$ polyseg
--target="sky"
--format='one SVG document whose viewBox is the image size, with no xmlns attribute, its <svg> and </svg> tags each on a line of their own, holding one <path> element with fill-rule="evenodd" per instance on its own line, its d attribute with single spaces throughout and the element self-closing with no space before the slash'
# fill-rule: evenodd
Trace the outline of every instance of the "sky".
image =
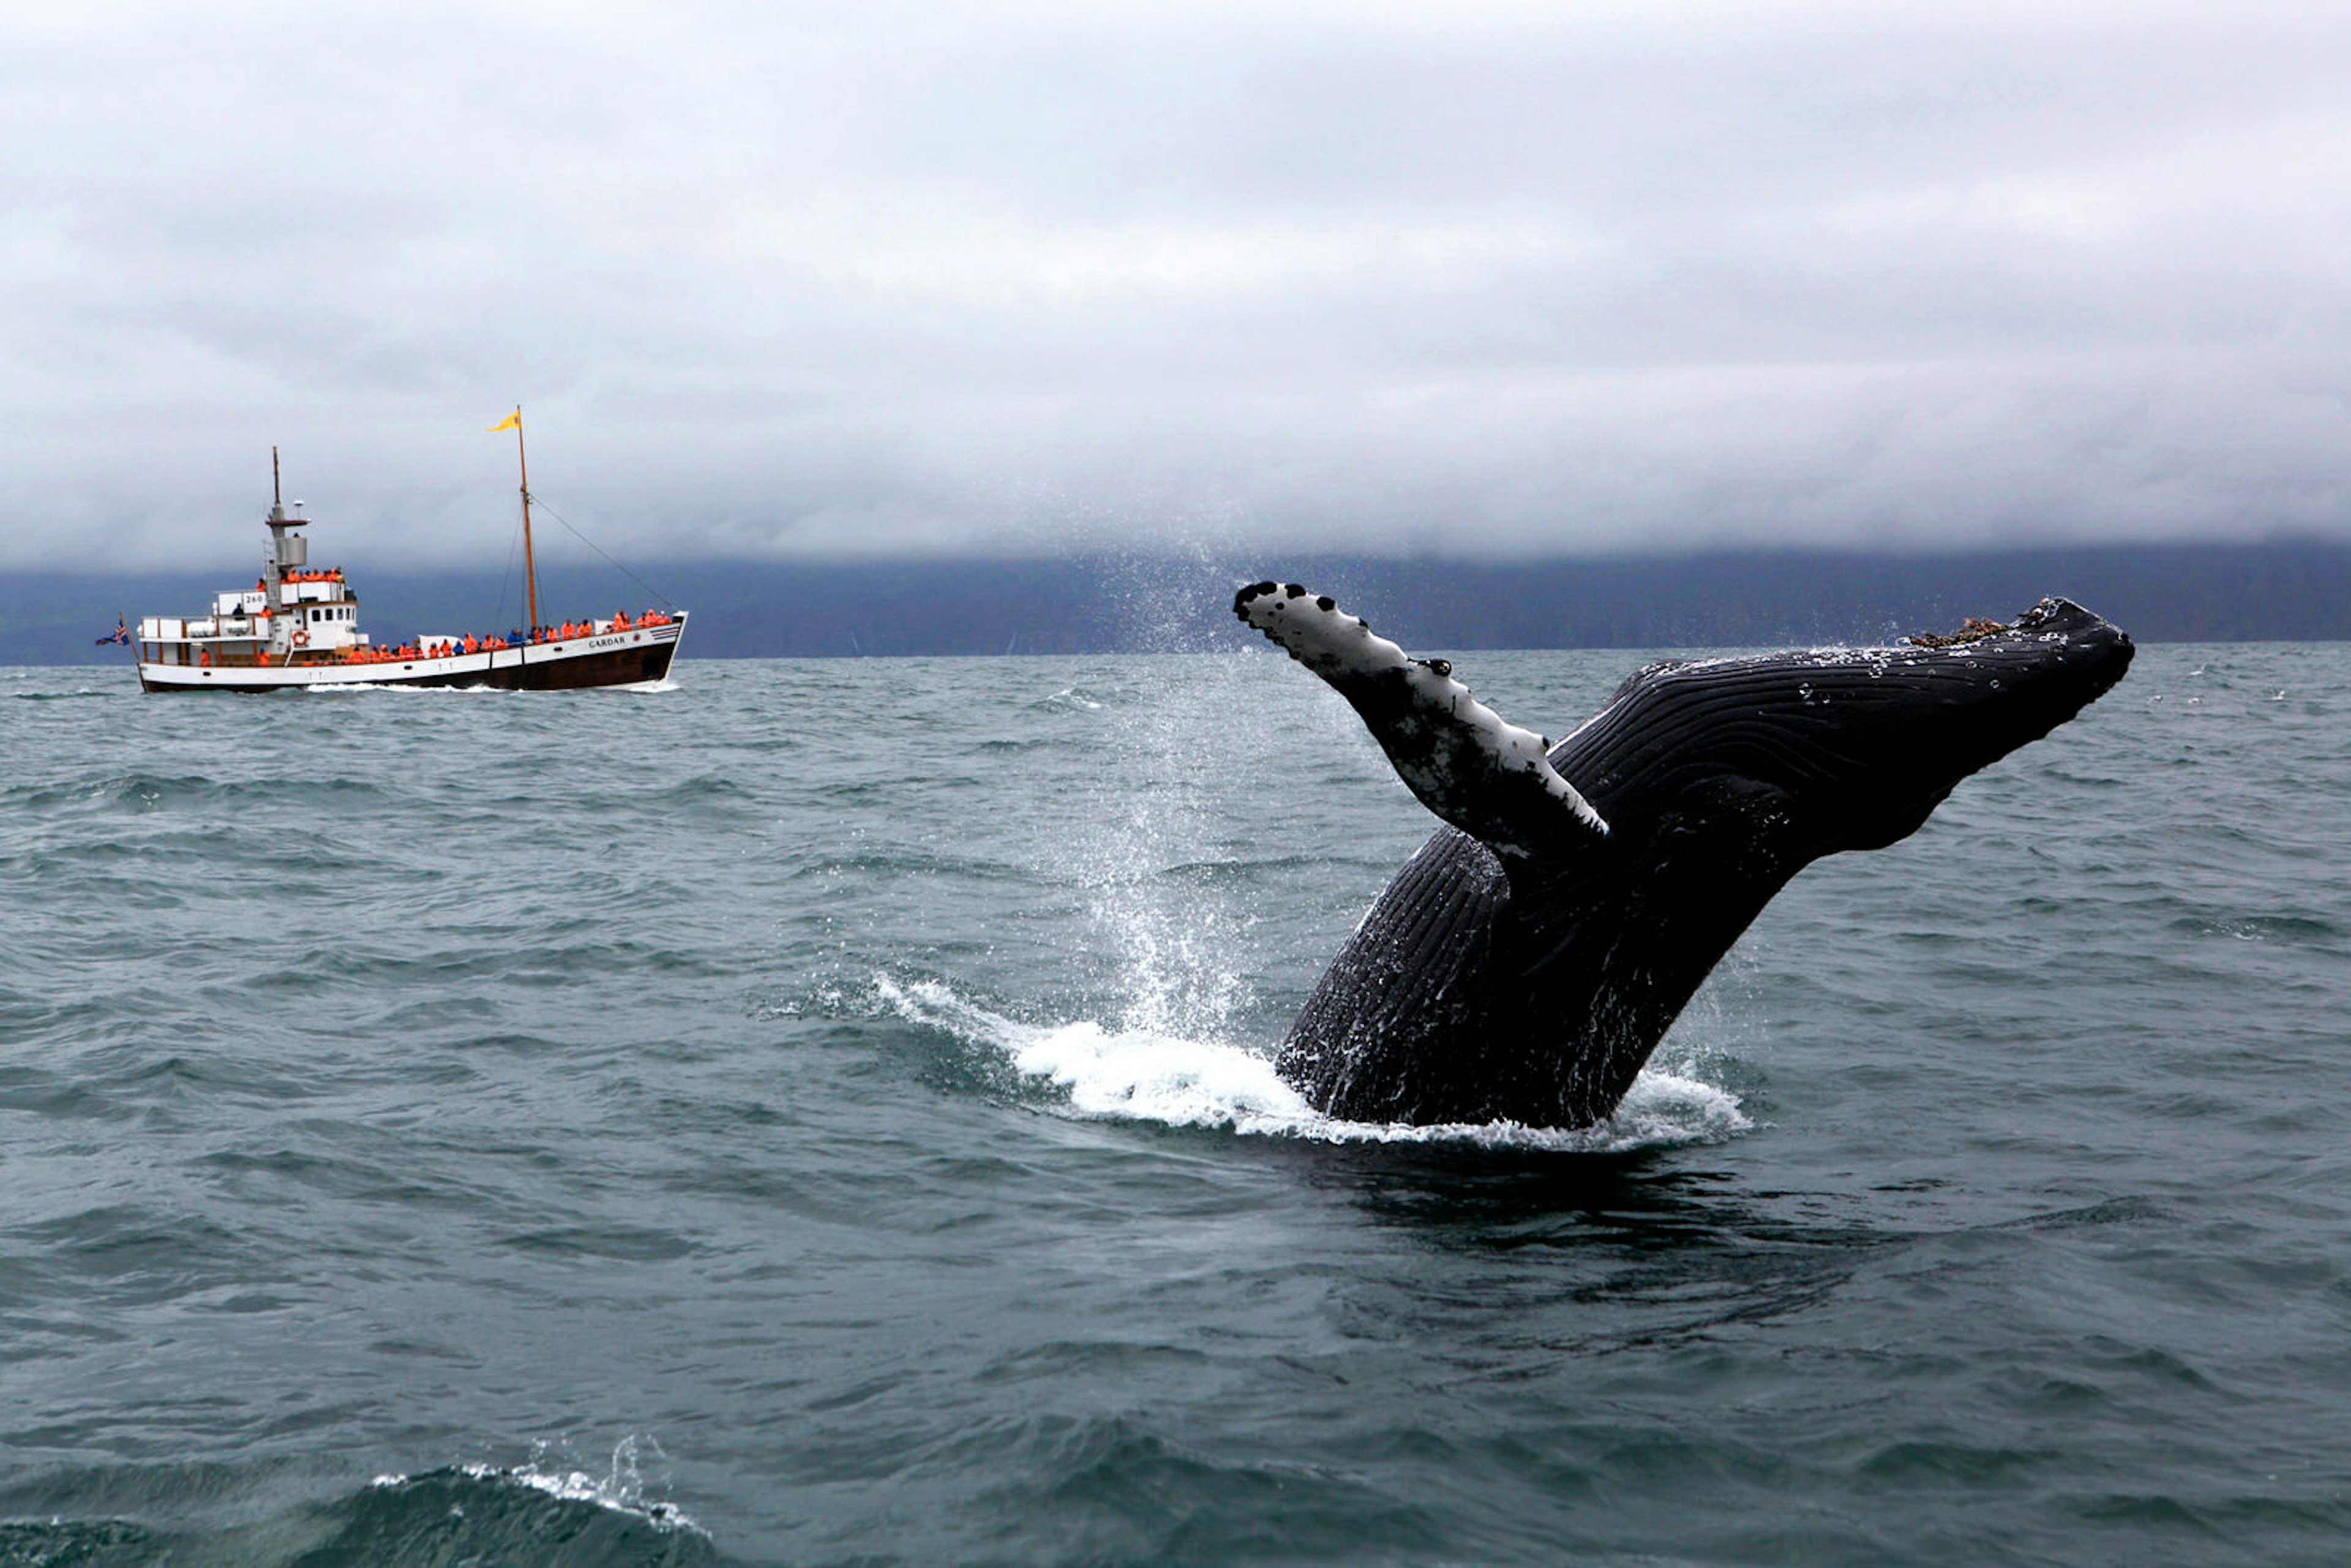
<svg viewBox="0 0 2351 1568">
<path fill-rule="evenodd" d="M 516 513 L 514 439 L 484 429 L 523 406 L 536 497 L 612 553 L 639 559 L 1337 550 L 1512 559 L 1773 544 L 1930 550 L 2031 543 L 2351 535 L 2351 5 L 1670 4 L 16 4 L 0 26 L 0 568 L 195 567 L 256 555 L 274 443 L 328 558 L 493 567 L 510 551 Z"/>
</svg>

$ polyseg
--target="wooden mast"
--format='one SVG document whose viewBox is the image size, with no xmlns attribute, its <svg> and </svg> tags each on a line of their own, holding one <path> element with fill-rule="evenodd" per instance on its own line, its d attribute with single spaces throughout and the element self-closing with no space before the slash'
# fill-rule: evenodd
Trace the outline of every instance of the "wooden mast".
<svg viewBox="0 0 2351 1568">
<path fill-rule="evenodd" d="M 528 632 L 535 632 L 540 623 L 538 608 L 530 513 L 530 494 L 528 484 L 527 454 L 521 420 L 521 409 L 517 404 L 514 417 L 514 426 L 517 438 L 517 450 L 521 488 L 526 578 L 529 616 Z"/>
</svg>

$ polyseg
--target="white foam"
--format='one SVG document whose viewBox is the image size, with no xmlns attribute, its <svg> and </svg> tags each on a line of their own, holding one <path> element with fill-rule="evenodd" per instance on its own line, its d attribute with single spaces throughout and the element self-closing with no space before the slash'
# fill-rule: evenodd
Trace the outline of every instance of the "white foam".
<svg viewBox="0 0 2351 1568">
<path fill-rule="evenodd" d="M 1068 1113 L 1081 1118 L 1150 1121 L 1170 1125 L 1227 1128 L 1244 1135 L 1281 1136 L 1334 1143 L 1454 1143 L 1585 1153 L 1605 1153 L 1722 1141 L 1751 1127 L 1737 1096 L 1694 1076 L 1690 1062 L 1646 1067 L 1613 1116 L 1592 1127 L 1570 1130 L 1534 1128 L 1510 1122 L 1422 1125 L 1355 1122 L 1323 1116 L 1277 1074 L 1269 1057 L 1247 1047 L 1142 1030 L 1113 1030 L 1089 1019 L 1049 1026 L 1028 1024 L 988 1011 L 935 982 L 902 983 L 877 975 L 875 990 L 883 1004 L 908 1019 L 945 1030 L 971 1044 L 1001 1052 L 1017 1071 L 1061 1092 Z"/>
<path fill-rule="evenodd" d="M 473 1462 L 457 1467 L 458 1472 L 475 1480 L 514 1482 L 561 1500 L 580 1502 L 639 1517 L 658 1528 L 708 1535 L 692 1518 L 670 1503 L 644 1499 L 644 1481 L 639 1468 L 641 1439 L 631 1435 L 615 1447 L 608 1473 L 601 1479 L 589 1471 L 549 1465 L 548 1446 L 542 1444 L 530 1463 L 511 1469 Z M 406 1484 L 413 1479 L 406 1474 L 390 1473 L 374 1477 L 371 1485 L 384 1489 Z M 644 1438 L 657 1457 L 664 1458 L 658 1444 Z"/>
</svg>

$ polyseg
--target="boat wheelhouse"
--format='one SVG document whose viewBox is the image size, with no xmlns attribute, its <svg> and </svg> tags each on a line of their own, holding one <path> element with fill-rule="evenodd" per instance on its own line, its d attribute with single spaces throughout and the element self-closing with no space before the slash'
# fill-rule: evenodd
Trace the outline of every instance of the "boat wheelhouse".
<svg viewBox="0 0 2351 1568">
<path fill-rule="evenodd" d="M 143 616 L 135 632 L 138 670 L 143 690 L 261 692 L 349 685 L 475 686 L 531 690 L 572 689 L 660 681 L 667 675 L 688 619 L 684 611 L 655 611 L 538 625 L 534 562 L 530 556 L 527 465 L 523 486 L 526 579 L 532 627 L 506 632 L 447 634 L 387 646 L 360 629 L 360 601 L 340 567 L 312 568 L 300 502 L 289 516 L 277 484 L 277 455 L 273 449 L 273 507 L 265 521 L 271 536 L 262 571 L 252 589 L 216 593 L 209 612 L 192 617 Z M 500 427 L 519 429 L 519 412 Z"/>
</svg>

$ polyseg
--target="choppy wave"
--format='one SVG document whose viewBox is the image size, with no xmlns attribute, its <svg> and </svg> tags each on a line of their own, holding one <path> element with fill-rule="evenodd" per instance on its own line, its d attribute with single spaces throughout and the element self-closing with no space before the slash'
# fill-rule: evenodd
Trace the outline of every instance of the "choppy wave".
<svg viewBox="0 0 2351 1568">
<path fill-rule="evenodd" d="M 493 1485 L 509 1484 L 541 1493 L 559 1501 L 589 1504 L 615 1513 L 639 1519 L 661 1530 L 705 1534 L 691 1517 L 668 1501 L 651 1496 L 643 1466 L 648 1457 L 665 1460 L 667 1457 L 654 1440 L 631 1434 L 616 1445 L 601 1476 L 567 1462 L 553 1445 L 541 1445 L 530 1461 L 510 1469 L 473 1462 L 414 1478 L 394 1473 L 376 1478 L 371 1486 L 378 1490 L 405 1491 L 437 1478 L 454 1475 Z"/>
<path fill-rule="evenodd" d="M 365 1487 L 289 1507 L 231 1506 L 232 1520 L 218 1522 L 171 1517 L 195 1502 L 198 1515 L 215 1511 L 235 1490 L 225 1476 L 159 1473 L 151 1486 L 126 1485 L 120 1477 L 89 1485 L 138 1510 L 99 1517 L 0 1520 L 0 1568 L 180 1568 L 186 1564 L 235 1564 L 241 1568 L 441 1568 L 462 1563 L 528 1563 L 542 1568 L 680 1568 L 725 1563 L 706 1533 L 678 1508 L 649 1496 L 640 1468 L 642 1439 L 624 1439 L 601 1476 L 552 1461 L 546 1454 L 522 1466 L 454 1465 L 413 1475 L 382 1475 Z"/>
<path fill-rule="evenodd" d="M 88 687 L 79 687 L 69 691 L 37 691 L 15 692 L 8 694 L 14 700 L 36 703 L 77 702 L 97 699 L 111 699 L 126 695 L 118 690 L 104 690 Z"/>
<path fill-rule="evenodd" d="M 988 1009 L 935 981 L 904 981 L 882 974 L 872 983 L 883 1006 L 909 1021 L 946 1030 L 968 1044 L 998 1052 L 1024 1077 L 1050 1087 L 1071 1113 L 1089 1118 L 1125 1119 L 1333 1143 L 1451 1143 L 1591 1155 L 1717 1141 L 1746 1132 L 1752 1124 L 1736 1094 L 1695 1076 L 1695 1063 L 1646 1067 L 1614 1115 L 1592 1127 L 1568 1130 L 1531 1127 L 1513 1122 L 1427 1124 L 1358 1122 L 1324 1115 L 1279 1076 L 1267 1054 L 1242 1045 L 1141 1030 L 1107 1029 L 1094 1019 L 1031 1025 Z"/>
<path fill-rule="evenodd" d="M 1280 659 L 702 662 L 668 701 L 147 701 L 0 705 L 0 1568 L 783 1563 L 2335 1562 L 2351 1528 L 2342 1444 L 2351 1378 L 2351 1103 L 2341 1005 L 2351 930 L 2339 825 L 2351 808 L 2351 652 L 2145 649 L 2117 697 L 1969 782 L 1901 845 L 1808 869 L 1738 944 L 1610 1124 L 1580 1132 L 1351 1124 L 1317 1116 L 1268 1066 L 1269 1046 L 1426 821 L 1343 701 Z M 1477 655 L 1482 695 L 1519 722 L 1592 712 L 1639 654 Z M 11 674 L 7 692 L 73 694 L 89 672 Z"/>
</svg>

